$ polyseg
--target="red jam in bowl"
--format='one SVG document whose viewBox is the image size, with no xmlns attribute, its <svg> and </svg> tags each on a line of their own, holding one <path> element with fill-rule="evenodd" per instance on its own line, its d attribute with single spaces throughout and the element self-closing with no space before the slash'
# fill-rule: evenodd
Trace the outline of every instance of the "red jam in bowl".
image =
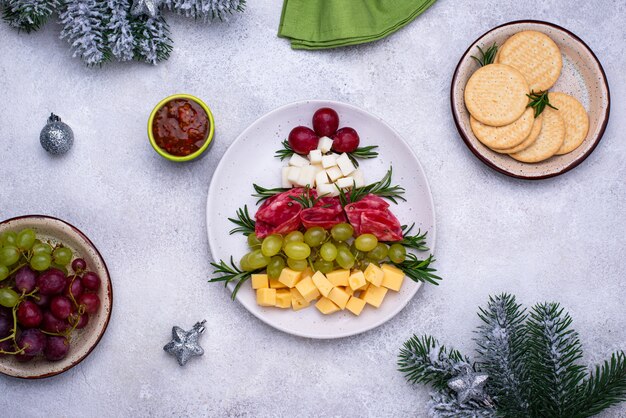
<svg viewBox="0 0 626 418">
<path fill-rule="evenodd" d="M 166 102 L 162 107 L 158 109 L 153 120 L 152 127 L 152 131 L 155 142 L 162 149 L 168 153 L 175 156 L 186 156 L 192 154 L 200 149 L 207 139 L 210 127 L 210 123 L 209 118 L 205 110 L 196 102 L 192 100 L 183 98 L 177 98 Z"/>
</svg>

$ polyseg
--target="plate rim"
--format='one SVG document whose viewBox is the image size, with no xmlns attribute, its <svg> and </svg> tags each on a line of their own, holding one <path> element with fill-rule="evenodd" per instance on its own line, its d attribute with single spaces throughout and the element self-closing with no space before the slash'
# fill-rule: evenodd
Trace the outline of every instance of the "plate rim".
<svg viewBox="0 0 626 418">
<path fill-rule="evenodd" d="M 43 219 L 50 220 L 64 224 L 70 228 L 75 233 L 85 240 L 93 249 L 101 261 L 105 272 L 106 272 L 107 292 L 109 296 L 109 309 L 103 326 L 99 332 L 96 340 L 85 353 L 70 364 L 56 371 L 41 374 L 21 375 L 16 375 L 0 370 L 0 374 L 14 378 L 28 380 L 33 380 L 42 379 L 55 376 L 63 373 L 71 369 L 76 366 L 89 356 L 100 342 L 108 327 L 113 309 L 113 288 L 109 270 L 104 258 L 93 242 L 81 230 L 70 223 L 59 218 L 53 216 L 37 214 L 32 214 L 13 217 L 0 222 L 0 226 L 16 220 L 33 219 Z"/>
<path fill-rule="evenodd" d="M 473 41 L 462 55 L 454 71 L 450 87 L 450 102 L 451 112 L 458 132 L 465 144 L 476 157 L 483 163 L 492 169 L 500 173 L 517 179 L 530 180 L 541 180 L 555 177 L 568 172 L 576 167 L 588 158 L 598 145 L 603 137 L 610 117 L 611 100 L 610 89 L 604 68 L 594 52 L 582 39 L 568 29 L 551 22 L 529 19 L 523 19 L 508 22 L 494 27 L 485 32 Z M 607 96 L 607 104 L 599 133 L 589 149 L 579 157 L 563 167 L 554 173 L 544 174 L 537 176 L 526 175 L 504 169 L 488 160 L 471 142 L 462 128 L 455 111 L 454 95 L 457 78 L 461 64 L 464 62 L 471 50 L 473 45 L 490 33 L 496 30 L 504 27 L 528 23 L 548 26 L 564 32 L 570 36 L 587 50 L 595 61 L 600 71 L 603 86 L 606 88 Z"/>
<path fill-rule="evenodd" d="M 432 238 L 431 254 L 436 246 L 436 231 L 437 233 L 435 207 L 431 188 L 425 171 L 415 152 L 406 140 L 400 135 L 398 131 L 378 116 L 364 109 L 354 105 L 336 100 L 316 99 L 306 99 L 293 101 L 273 109 L 253 121 L 237 136 L 225 151 L 213 173 L 207 193 L 206 216 L 208 245 L 211 257 L 215 261 L 211 243 L 212 241 L 209 231 L 209 203 L 211 195 L 211 190 L 215 189 L 215 182 L 218 174 L 226 165 L 226 157 L 238 141 L 252 130 L 257 123 L 294 106 L 316 103 L 328 106 L 338 105 L 347 107 L 365 114 L 381 123 L 393 132 L 404 146 L 411 154 L 417 163 L 416 169 L 425 179 L 426 190 L 432 218 L 432 228 L 428 231 Z M 319 340 L 330 340 L 348 337 L 364 333 L 380 326 L 397 316 L 409 303 L 423 286 L 423 282 L 416 282 L 416 288 L 404 303 L 400 303 L 391 313 L 382 319 L 371 323 L 359 330 L 330 334 L 310 334 L 296 330 L 288 329 L 282 326 L 271 323 L 262 315 L 248 308 L 245 303 L 241 301 L 239 295 L 235 298 L 248 312 L 269 326 L 282 332 L 304 338 Z M 228 286 L 232 291 L 232 286 Z"/>
</svg>

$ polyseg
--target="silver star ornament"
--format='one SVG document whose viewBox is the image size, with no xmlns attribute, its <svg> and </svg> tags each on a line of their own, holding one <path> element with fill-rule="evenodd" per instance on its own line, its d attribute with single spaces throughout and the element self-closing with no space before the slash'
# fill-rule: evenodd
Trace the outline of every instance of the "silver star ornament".
<svg viewBox="0 0 626 418">
<path fill-rule="evenodd" d="M 172 340 L 162 348 L 168 353 L 175 356 L 180 366 L 184 366 L 192 356 L 200 356 L 204 354 L 202 347 L 198 344 L 198 340 L 201 334 L 206 330 L 204 325 L 206 321 L 202 321 L 195 324 L 191 330 L 186 331 L 177 326 L 172 327 Z"/>
<path fill-rule="evenodd" d="M 146 15 L 152 18 L 157 17 L 159 13 L 159 9 L 161 5 L 163 0 L 134 0 L 131 9 L 131 15 L 136 16 Z"/>
<path fill-rule="evenodd" d="M 475 400 L 480 402 L 484 402 L 488 401 L 488 397 L 484 390 L 484 387 L 488 378 L 488 374 L 478 373 L 474 372 L 471 367 L 465 367 L 461 374 L 451 379 L 447 383 L 448 387 L 457 393 L 457 399 L 459 404 L 463 404 L 470 400 Z"/>
</svg>

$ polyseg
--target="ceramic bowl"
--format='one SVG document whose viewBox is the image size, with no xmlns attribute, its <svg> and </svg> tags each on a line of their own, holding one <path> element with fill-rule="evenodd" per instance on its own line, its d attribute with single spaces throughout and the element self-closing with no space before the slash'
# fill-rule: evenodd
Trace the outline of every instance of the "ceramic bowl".
<svg viewBox="0 0 626 418">
<path fill-rule="evenodd" d="M 148 136 L 151 144 L 154 149 L 158 154 L 167 159 L 174 162 L 184 162 L 193 160 L 199 157 L 207 150 L 213 139 L 215 128 L 214 118 L 210 109 L 203 101 L 196 97 L 188 94 L 174 94 L 162 100 L 155 106 L 150 115 L 147 128 L 148 132 Z M 158 110 L 169 101 L 175 99 L 186 99 L 191 100 L 199 104 L 206 113 L 208 117 L 210 126 L 207 138 L 203 145 L 195 152 L 186 156 L 177 156 L 170 154 L 157 145 L 152 130 L 153 121 Z"/>
<path fill-rule="evenodd" d="M 504 24 L 488 31 L 471 44 L 458 63 L 451 84 L 451 109 L 459 134 L 467 146 L 483 163 L 502 173 L 516 178 L 533 179 L 544 179 L 564 173 L 574 168 L 587 158 L 599 143 L 608 122 L 610 109 L 610 97 L 609 88 L 605 73 L 598 59 L 589 47 L 577 36 L 564 28 L 548 22 L 524 20 Z M 499 154 L 480 143 L 471 130 L 468 112 L 464 103 L 464 90 L 469 78 L 479 67 L 471 57 L 478 52 L 477 46 L 487 47 L 495 43 L 502 45 L 511 35 L 526 30 L 532 30 L 546 33 L 560 48 L 563 58 L 563 66 L 560 78 L 550 90 L 564 92 L 577 98 L 587 110 L 590 124 L 586 139 L 578 148 L 567 154 L 553 157 L 540 163 L 525 163 L 514 160 L 507 155 Z"/>
<path fill-rule="evenodd" d="M 53 376 L 66 371 L 78 364 L 92 352 L 102 337 L 107 327 L 111 314 L 113 294 L 110 277 L 105 262 L 95 246 L 82 232 L 75 227 L 59 219 L 47 216 L 37 215 L 31 215 L 9 219 L 0 223 L 0 234 L 7 230 L 18 231 L 25 228 L 32 228 L 37 234 L 38 238 L 55 242 L 61 242 L 73 250 L 75 256 L 85 259 L 89 270 L 98 274 L 101 279 L 101 286 L 98 293 L 101 303 L 100 309 L 96 314 L 90 315 L 88 324 L 83 330 L 75 330 L 72 336 L 71 347 L 68 355 L 62 360 L 55 362 L 50 362 L 43 358 L 38 358 L 26 363 L 17 362 L 12 356 L 0 357 L 0 373 L 15 377 L 29 379 L 37 379 Z"/>
</svg>

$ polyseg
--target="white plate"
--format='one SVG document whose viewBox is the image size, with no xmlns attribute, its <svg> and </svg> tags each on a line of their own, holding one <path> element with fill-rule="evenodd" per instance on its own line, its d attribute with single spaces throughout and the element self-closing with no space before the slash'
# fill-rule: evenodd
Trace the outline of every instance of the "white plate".
<svg viewBox="0 0 626 418">
<path fill-rule="evenodd" d="M 435 245 L 435 218 L 431 192 L 424 172 L 414 153 L 397 132 L 379 118 L 354 106 L 337 102 L 313 100 L 289 104 L 266 114 L 251 125 L 236 139 L 224 155 L 214 173 L 209 189 L 207 203 L 207 224 L 210 249 L 214 259 L 228 261 L 232 255 L 237 262 L 248 250 L 245 237 L 240 234 L 228 235 L 233 226 L 226 218 L 234 216 L 237 209 L 247 205 L 252 215 L 257 212 L 256 199 L 252 197 L 254 183 L 269 188 L 280 187 L 281 167 L 287 163 L 275 158 L 274 154 L 293 127 L 300 125 L 310 126 L 313 113 L 320 107 L 331 107 L 339 113 L 340 127 L 349 126 L 357 130 L 361 139 L 361 146 L 379 145 L 379 158 L 360 161 L 368 184 L 381 179 L 392 164 L 394 168 L 392 182 L 406 188 L 405 201 L 390 207 L 403 225 L 415 223 L 417 228 L 428 232 L 427 244 L 432 250 Z M 400 292 L 389 291 L 380 308 L 375 309 L 368 305 L 358 318 L 347 311 L 324 316 L 313 306 L 297 312 L 275 308 L 261 307 L 256 304 L 255 294 L 248 283 L 243 285 L 237 295 L 237 299 L 254 315 L 266 323 L 285 332 L 304 337 L 326 339 L 350 336 L 375 328 L 395 316 L 411 299 L 422 285 L 406 279 Z M 427 257 L 427 253 L 417 255 Z M 214 284 L 216 290 L 222 288 Z"/>
</svg>

